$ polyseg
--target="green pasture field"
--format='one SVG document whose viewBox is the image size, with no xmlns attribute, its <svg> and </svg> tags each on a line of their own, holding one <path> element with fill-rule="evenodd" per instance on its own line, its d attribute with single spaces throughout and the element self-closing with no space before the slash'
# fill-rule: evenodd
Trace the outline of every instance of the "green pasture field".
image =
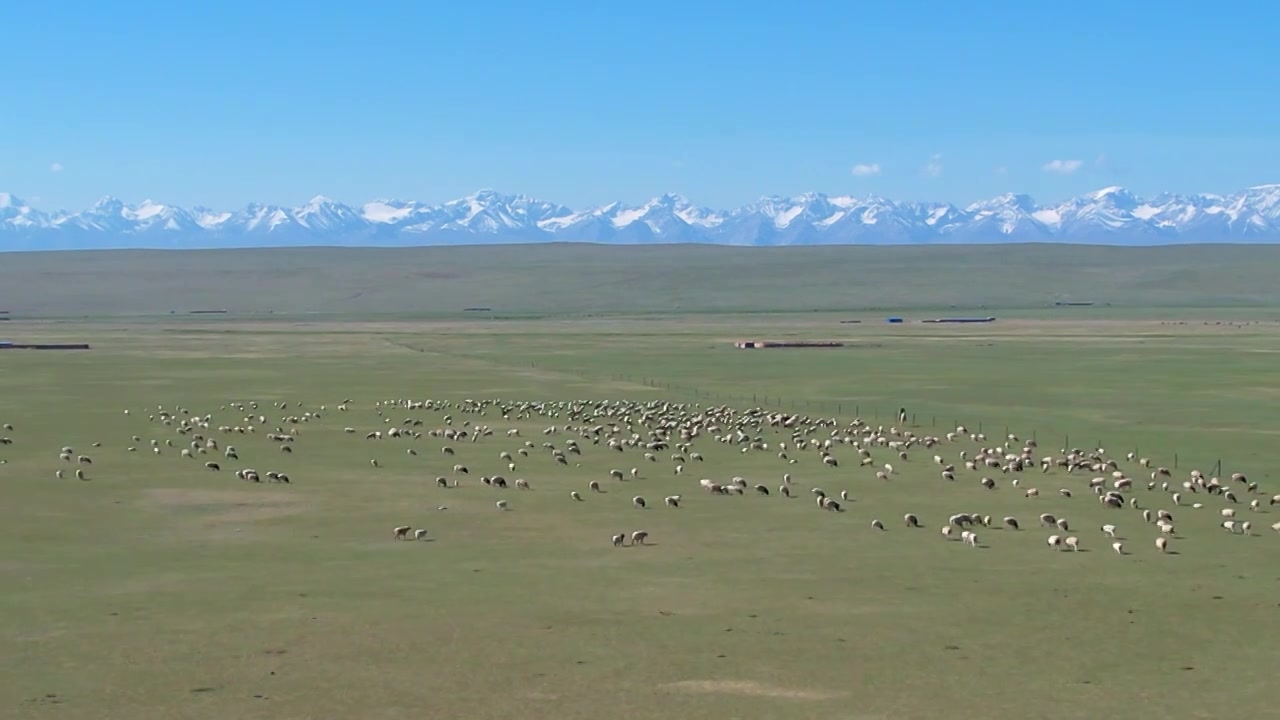
<svg viewBox="0 0 1280 720">
<path fill-rule="evenodd" d="M 1280 245 L 1195 245 L 1137 248 L 1071 245 L 730 247 L 689 245 L 613 246 L 558 243 L 534 245 L 404 248 L 295 248 L 243 250 L 52 252 L 6 253 L 0 256 L 0 308 L 21 317 L 149 316 L 220 308 L 245 317 L 302 314 L 364 321 L 374 317 L 442 317 L 463 315 L 465 308 L 492 308 L 492 315 L 511 317 L 620 314 L 756 313 L 825 311 L 912 312 L 941 314 L 999 308 L 1007 315 L 1043 310 L 1058 302 L 1095 302 L 1097 307 L 1060 309 L 1064 313 L 1130 317 L 1157 308 L 1178 308 L 1181 317 L 1196 308 L 1280 308 Z"/>
<path fill-rule="evenodd" d="M 1270 712 L 1280 644 L 1280 510 L 1266 501 L 1280 489 L 1274 462 L 1280 303 L 1246 302 L 1248 281 L 1180 285 L 1187 296 L 1231 295 L 1234 304 L 1033 310 L 1038 298 L 992 307 L 995 324 L 889 326 L 861 300 L 882 292 L 906 309 L 910 293 L 882 281 L 818 312 L 791 312 L 775 287 L 739 312 L 665 312 L 658 300 L 630 315 L 616 296 L 595 315 L 584 275 L 566 273 L 581 304 L 560 311 L 531 293 L 525 317 L 468 317 L 455 310 L 484 295 L 457 296 L 448 317 L 428 317 L 404 287 L 363 321 L 333 300 L 330 319 L 283 312 L 274 318 L 144 316 L 143 292 L 89 277 L 26 303 L 62 318 L 0 322 L 0 337 L 25 342 L 91 342 L 92 351 L 0 350 L 0 437 L 0 580 L 0 717 L 169 720 L 173 718 L 743 719 L 952 717 L 1085 719 L 1254 717 Z M 680 476 L 668 449 L 649 462 L 638 448 L 617 452 L 562 430 L 569 419 L 452 413 L 452 426 L 490 426 L 494 435 L 457 443 L 425 434 L 447 427 L 443 412 L 375 407 L 377 400 L 660 401 L 768 410 L 893 427 L 898 407 L 907 408 L 911 433 L 943 436 L 958 423 L 988 438 L 911 448 L 905 461 L 881 446 L 863 468 L 852 445 L 834 446 L 839 468 L 825 467 L 814 450 L 775 455 L 788 433 L 765 427 L 769 449 L 743 453 L 703 432 Z M 1135 478 L 1140 506 L 1173 511 L 1177 533 L 1165 555 L 1137 510 L 1104 510 L 1086 487 L 1094 473 L 1024 472 L 1020 489 L 998 470 L 959 471 L 956 483 L 941 480 L 934 453 L 953 463 L 1007 434 L 1038 441 L 1037 456 L 1099 445 Z M 1170 469 L 1175 487 L 1194 469 L 1259 482 L 1258 496 L 1234 484 L 1250 537 L 1221 529 L 1223 497 L 1147 491 L 1147 471 L 1124 457 L 1132 451 Z M 178 454 L 191 438 L 148 418 L 160 408 L 210 419 L 205 435 L 238 448 L 240 460 Z M 243 278 L 226 275 L 224 293 L 192 267 L 173 270 L 200 302 L 267 308 L 271 293 L 253 299 Z M 944 540 L 938 530 L 957 511 L 1018 517 L 1022 531 L 978 527 L 979 548 Z M 1068 518 L 1083 551 L 1054 553 L 1035 517 L 1044 511 Z M 735 350 L 735 339 L 840 340 L 843 348 Z M 698 490 L 699 478 L 766 483 L 772 494 L 721 497 Z M 243 467 L 287 472 L 291 484 L 245 483 L 231 473 Z M 229 403 L 253 401 L 266 418 L 252 434 L 217 431 L 250 422 Z M 308 411 L 288 455 L 265 434 Z M 421 419 L 421 439 L 364 439 L 407 419 Z M 841 513 L 819 510 L 809 490 L 851 494 Z M 58 455 L 64 445 L 93 458 L 83 482 Z M 611 534 L 648 530 L 651 546 L 613 548 Z M 561 448 L 576 436 L 584 451 L 558 466 L 541 443 Z M 531 491 L 485 487 L 480 475 L 528 479 Z M 393 541 L 393 526 L 426 527 L 431 542 Z M 512 471 L 499 456 L 527 440 L 535 445 Z M 1114 554 L 1101 524 L 1116 523 L 1127 554 Z M 195 302 L 172 289 L 153 289 L 160 303 Z M 789 500 L 776 492 L 788 471 L 798 492 Z M 637 480 L 610 480 L 609 470 L 635 468 Z M 976 298 L 978 279 L 947 285 Z M 437 488 L 436 476 L 462 479 L 459 488 Z M 903 527 L 906 512 L 920 515 L 924 529 Z M 295 298 L 323 295 L 298 281 Z M 873 474 L 885 462 L 895 467 L 888 482 Z M 716 292 L 689 289 L 710 305 Z"/>
</svg>

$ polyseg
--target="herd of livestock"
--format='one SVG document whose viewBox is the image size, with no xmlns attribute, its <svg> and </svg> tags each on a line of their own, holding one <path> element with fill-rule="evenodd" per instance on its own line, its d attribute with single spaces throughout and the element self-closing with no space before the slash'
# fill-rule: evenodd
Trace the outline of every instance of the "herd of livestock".
<svg viewBox="0 0 1280 720">
<path fill-rule="evenodd" d="M 1101 510 L 1115 513 L 1096 528 L 1117 555 L 1129 554 L 1116 529 L 1126 527 L 1130 538 L 1144 528 L 1157 552 L 1169 553 L 1171 540 L 1180 537 L 1174 514 L 1211 509 L 1222 532 L 1254 536 L 1252 516 L 1280 503 L 1280 494 L 1270 496 L 1241 472 L 1222 478 L 1191 469 L 1184 477 L 1135 452 L 1113 457 L 1103 448 L 1065 448 L 1049 454 L 1013 434 L 993 440 L 960 426 L 940 436 L 915 433 L 900 414 L 897 427 L 771 411 L 665 402 L 587 401 L 532 402 L 392 399 L 364 405 L 367 426 L 353 421 L 362 414 L 351 400 L 310 408 L 302 403 L 233 402 L 204 415 L 179 406 L 146 409 L 147 421 L 163 431 L 148 440 L 134 433 L 127 451 L 173 456 L 216 473 L 240 464 L 241 453 L 264 461 L 270 452 L 291 454 L 314 432 L 335 431 L 334 416 L 353 420 L 341 433 L 365 440 L 371 468 L 376 472 L 389 452 L 417 455 L 429 448 L 446 458 L 432 484 L 445 490 L 475 483 L 500 491 L 533 489 L 531 480 L 514 476 L 541 456 L 551 461 L 538 472 L 562 478 L 588 454 L 610 458 L 590 465 L 617 465 L 565 493 L 569 502 L 586 502 L 584 495 L 605 492 L 604 485 L 646 486 L 632 481 L 657 474 L 675 476 L 677 486 L 706 498 L 751 495 L 795 500 L 804 493 L 792 474 L 803 461 L 806 475 L 830 478 L 808 482 L 806 491 L 816 509 L 843 514 L 855 500 L 849 489 L 828 493 L 821 485 L 848 485 L 847 480 L 887 483 L 928 478 L 941 483 L 969 483 L 977 492 L 1012 492 L 1027 500 L 1029 523 L 1010 513 L 996 518 L 982 512 L 958 511 L 936 519 L 942 538 L 981 548 L 986 528 L 1019 531 L 1032 523 L 1046 529 L 1045 545 L 1054 550 L 1080 550 L 1080 529 L 1060 513 L 1039 511 L 1037 497 L 1093 497 Z M 712 444 L 749 456 L 754 477 L 717 477 L 704 455 Z M 90 480 L 91 452 L 64 445 L 57 457 L 80 480 Z M 232 470 L 243 483 L 294 483 L 288 473 L 245 466 Z M 613 534 L 614 546 L 644 545 L 650 533 L 640 528 Z M 427 529 L 396 523 L 394 539 L 426 539 Z M 903 514 L 900 525 L 914 530 L 927 525 L 916 512 Z M 685 501 L 683 491 L 661 497 L 662 506 L 677 510 Z M 651 505 L 640 490 L 629 499 L 633 507 L 643 510 Z M 499 511 L 513 510 L 512 499 L 503 496 L 493 502 Z M 863 517 L 872 529 L 886 531 L 884 519 Z M 477 468 L 476 474 L 460 460 L 465 455 Z M 922 475 L 921 463 L 935 468 Z M 63 466 L 53 474 L 68 477 Z M 5 435 L 1 447 L 15 442 Z M 1269 526 L 1280 534 L 1280 521 Z"/>
</svg>

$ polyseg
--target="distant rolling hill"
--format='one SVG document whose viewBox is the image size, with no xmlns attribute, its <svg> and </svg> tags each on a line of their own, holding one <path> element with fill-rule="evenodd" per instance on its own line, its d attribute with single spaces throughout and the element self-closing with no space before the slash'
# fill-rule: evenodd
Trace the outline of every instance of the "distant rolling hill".
<svg viewBox="0 0 1280 720">
<path fill-rule="evenodd" d="M 1124 248 L 1052 244 L 963 246 L 738 248 L 706 245 L 622 246 L 552 243 L 434 248 L 297 248 L 232 250 L 31 252 L 6 255 L 0 265 L 0 307 L 14 317 L 153 315 L 225 308 L 230 316 L 248 313 L 363 315 L 439 315 L 482 306 L 498 314 L 735 312 L 931 308 L 1048 308 L 1056 302 L 1090 302 L 1117 307 L 1280 307 L 1280 246 L 1192 245 L 1152 248 Z"/>
</svg>

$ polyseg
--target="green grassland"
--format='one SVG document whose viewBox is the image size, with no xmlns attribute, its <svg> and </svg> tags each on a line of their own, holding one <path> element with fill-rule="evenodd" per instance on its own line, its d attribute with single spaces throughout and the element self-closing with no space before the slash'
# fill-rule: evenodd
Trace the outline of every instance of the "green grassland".
<svg viewBox="0 0 1280 720">
<path fill-rule="evenodd" d="M 916 249 L 928 272 L 881 257 L 841 298 L 823 299 L 838 275 L 776 253 L 790 274 L 752 289 L 769 271 L 745 263 L 709 278 L 666 279 L 658 268 L 711 268 L 717 249 L 635 249 L 623 269 L 641 278 L 628 287 L 593 248 L 539 249 L 503 270 L 482 271 L 482 250 L 458 248 L 422 265 L 463 267 L 490 292 L 393 281 L 410 272 L 362 255 L 348 264 L 312 255 L 278 293 L 229 270 L 252 255 L 150 254 L 140 267 L 105 253 L 94 275 L 72 255 L 26 256 L 64 280 L 55 290 L 16 293 L 36 313 L 89 320 L 11 320 L 0 333 L 17 341 L 92 342 L 91 352 L 0 351 L 0 437 L 0 562 L 0 715 L 7 718 L 558 718 L 937 718 L 1214 718 L 1265 715 L 1280 654 L 1280 507 L 1274 508 L 1275 366 L 1280 340 L 1263 271 L 1237 258 L 1238 281 L 1218 280 L 1173 249 L 1157 271 L 1128 264 L 1133 277 L 1189 278 L 1166 289 L 1119 283 L 1118 256 L 1089 248 L 1065 266 L 1049 247 L 1043 263 L 968 259 L 969 273 Z M 443 412 L 375 407 L 376 401 L 399 400 L 657 401 L 778 411 L 889 426 L 898 407 L 907 407 L 911 432 L 941 436 L 960 423 L 988 437 L 910 450 L 906 461 L 879 447 L 874 468 L 859 468 L 853 446 L 835 446 L 839 468 L 824 467 L 816 451 L 775 453 L 789 433 L 763 428 L 770 450 L 745 453 L 704 433 L 692 444 L 706 459 L 675 475 L 669 449 L 652 461 L 585 441 L 567 467 L 555 464 L 542 442 L 565 448 L 567 418 L 452 412 L 452 426 L 492 427 L 478 442 L 450 442 L 424 433 L 448 427 Z M 1038 440 L 1038 455 L 1100 445 L 1139 481 L 1133 494 L 1145 508 L 1173 510 L 1178 534 L 1163 556 L 1137 510 L 1104 510 L 1085 486 L 1093 473 L 1023 472 L 1021 489 L 997 469 L 941 480 L 934 452 L 953 462 L 1008 433 Z M 1258 481 L 1262 510 L 1237 486 L 1250 537 L 1220 529 L 1222 498 L 1198 492 L 1177 508 L 1125 454 L 1132 451 L 1170 468 L 1177 486 L 1195 469 Z M 988 291 L 1004 299 L 999 322 L 983 325 L 885 325 L 871 305 L 925 308 Z M 1147 298 L 1145 306 L 1033 311 L 1049 281 L 1082 266 L 1110 268 L 1112 281 L 1076 279 L 1091 297 Z M 239 449 L 240 461 L 178 455 L 189 437 L 149 418 L 159 407 L 211 418 L 207 435 Z M 938 529 L 956 511 L 1019 517 L 1022 531 L 979 528 L 980 548 L 943 540 Z M 199 304 L 281 311 L 275 319 L 122 317 Z M 1068 517 L 1085 551 L 1053 553 L 1034 519 L 1041 511 Z M 844 340 L 842 349 L 734 350 L 736 338 Z M 698 490 L 699 478 L 767 483 L 771 496 L 719 497 Z M 309 412 L 288 455 L 264 436 L 287 416 Z M 338 298 L 357 278 L 392 280 L 382 302 Z M 248 424 L 230 403 L 256 401 L 267 420 L 253 434 L 220 433 L 217 426 Z M 290 485 L 244 483 L 231 473 L 243 466 L 289 473 Z M 420 439 L 364 439 L 406 419 L 422 420 Z M 456 309 L 477 303 L 526 312 L 506 319 L 463 317 Z M 93 457 L 82 482 L 57 455 L 64 445 Z M 852 495 L 840 514 L 818 509 L 808 490 Z M 644 528 L 652 546 L 613 548 L 610 535 Z M 486 487 L 479 475 L 528 478 L 532 491 Z M 426 527 L 431 542 L 394 542 L 392 526 Z M 526 440 L 535 445 L 511 472 L 499 455 Z M 1116 556 L 1098 526 L 1116 523 L 1128 554 Z M 4 258 L 0 293 L 24 280 Z M 789 471 L 799 492 L 785 500 L 775 490 Z M 619 483 L 608 470 L 635 468 L 641 477 Z M 449 308 L 454 317 L 430 317 L 423 303 Z M 306 303 L 339 317 L 298 316 Z M 923 530 L 901 525 L 907 511 L 922 517 Z M 896 466 L 888 482 L 873 475 L 884 461 Z M 458 488 L 436 487 L 440 475 L 462 479 Z M 1226 248 L 1219 258 L 1271 250 Z M 680 302 L 707 312 L 673 312 Z"/>
<path fill-rule="evenodd" d="M 21 316 L 145 315 L 221 308 L 240 314 L 318 314 L 349 317 L 454 315 L 468 307 L 490 307 L 500 314 L 752 312 L 961 308 L 1040 309 L 1062 300 L 1098 302 L 1094 312 L 1123 314 L 1137 308 L 1280 307 L 1280 246 L 1197 245 L 1145 248 L 1051 245 L 903 247 L 856 246 L 777 248 L 743 248 L 691 245 L 646 247 L 548 244 L 534 245 L 393 249 L 308 248 L 206 251 L 144 251 L 9 253 L 0 256 L 0 307 Z"/>
</svg>

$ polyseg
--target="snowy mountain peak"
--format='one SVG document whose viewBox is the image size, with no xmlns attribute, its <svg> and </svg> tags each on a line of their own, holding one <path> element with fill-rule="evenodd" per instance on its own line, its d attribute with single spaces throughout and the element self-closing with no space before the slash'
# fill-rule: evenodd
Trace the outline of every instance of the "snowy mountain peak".
<svg viewBox="0 0 1280 720">
<path fill-rule="evenodd" d="M 728 212 L 703 207 L 676 193 L 664 193 L 638 205 L 619 202 L 578 210 L 523 195 L 510 195 L 488 188 L 438 205 L 399 199 L 373 200 L 354 207 L 319 194 L 296 209 L 252 202 L 236 212 L 197 206 L 189 210 L 148 199 L 133 206 L 108 195 L 81 212 L 39 212 L 13 194 L 0 193 L 0 250 L 130 247 L 212 247 L 280 245 L 410 245 L 574 241 L 630 244 L 641 243 L 695 242 L 740 245 L 771 245 L 1032 242 L 1081 242 L 1111 244 L 1159 244 L 1179 242 L 1280 242 L 1280 184 L 1268 184 L 1229 194 L 1161 194 L 1145 200 L 1116 185 L 1054 204 L 1040 205 L 1026 194 L 1007 193 L 960 208 L 944 202 L 900 202 L 874 195 L 859 197 L 812 192 L 792 197 L 768 196 Z"/>
</svg>

